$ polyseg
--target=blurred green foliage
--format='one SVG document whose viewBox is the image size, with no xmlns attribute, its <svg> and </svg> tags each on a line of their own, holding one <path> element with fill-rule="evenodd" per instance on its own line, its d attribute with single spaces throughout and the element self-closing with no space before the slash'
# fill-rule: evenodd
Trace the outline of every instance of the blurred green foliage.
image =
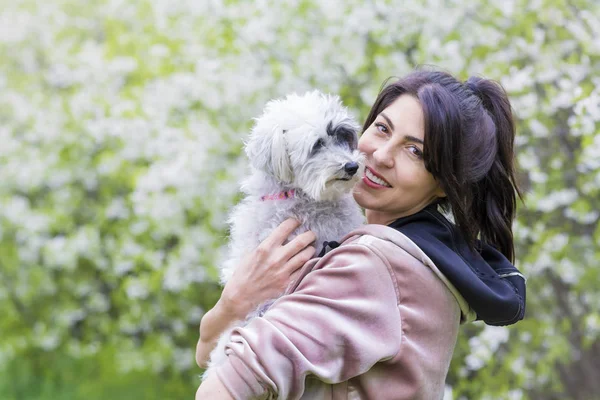
<svg viewBox="0 0 600 400">
<path fill-rule="evenodd" d="M 215 273 L 227 239 L 226 213 L 238 199 L 238 182 L 247 168 L 240 151 L 242 140 L 267 99 L 314 88 L 339 94 L 360 119 L 365 117 L 383 81 L 424 64 L 435 64 L 465 79 L 472 73 L 500 80 L 509 92 L 518 120 L 517 150 L 525 199 L 515 226 L 518 265 L 529 278 L 527 319 L 509 329 L 464 325 L 447 383 L 456 399 L 594 399 L 600 392 L 600 269 L 600 134 L 600 3 L 593 0 L 421 0 L 412 2 L 342 0 L 246 1 L 145 0 L 136 2 L 59 0 L 50 2 L 0 0 L 0 310 L 0 399 L 184 399 L 193 396 L 201 372 L 192 361 L 200 317 L 220 296 Z"/>
</svg>

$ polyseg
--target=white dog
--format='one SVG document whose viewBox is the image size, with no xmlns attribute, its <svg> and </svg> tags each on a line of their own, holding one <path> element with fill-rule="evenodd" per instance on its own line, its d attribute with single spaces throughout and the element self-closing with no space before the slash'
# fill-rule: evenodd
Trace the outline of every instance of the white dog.
<svg viewBox="0 0 600 400">
<path fill-rule="evenodd" d="M 311 230 L 316 236 L 316 254 L 320 254 L 326 241 L 337 241 L 350 231 L 364 223 L 363 215 L 351 194 L 352 188 L 364 171 L 364 158 L 357 148 L 359 126 L 342 105 L 338 97 L 314 91 L 301 96 L 293 94 L 283 99 L 270 101 L 266 106 L 263 115 L 257 119 L 245 149 L 251 164 L 250 175 L 243 181 L 242 190 L 246 196 L 234 209 L 229 219 L 231 237 L 228 250 L 228 258 L 221 268 L 221 280 L 224 285 L 231 277 L 243 256 L 255 248 L 285 219 L 293 217 L 301 221 L 301 226 L 291 235 L 290 239 L 307 230 Z M 232 330 L 237 326 L 243 326 L 245 321 L 239 321 L 223 333 L 216 347 L 213 351 L 205 377 L 213 366 L 220 364 L 226 357 L 224 349 Z M 248 316 L 246 320 L 264 313 L 272 301 L 268 301 Z"/>
</svg>

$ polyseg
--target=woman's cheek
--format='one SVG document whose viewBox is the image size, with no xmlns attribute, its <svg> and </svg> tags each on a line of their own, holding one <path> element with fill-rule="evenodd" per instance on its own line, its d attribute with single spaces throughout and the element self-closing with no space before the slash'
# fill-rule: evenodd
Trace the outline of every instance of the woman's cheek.
<svg viewBox="0 0 600 400">
<path fill-rule="evenodd" d="M 396 168 L 396 179 L 401 187 L 408 189 L 418 184 L 418 182 L 424 179 L 420 170 L 415 167 L 414 163 L 398 161 L 397 163 L 399 168 Z"/>
<path fill-rule="evenodd" d="M 377 146 L 377 141 L 370 129 L 363 134 L 359 140 L 358 145 L 359 150 L 365 153 L 370 154 L 376 150 Z"/>
<path fill-rule="evenodd" d="M 366 147 L 367 141 L 368 131 L 365 131 L 361 137 L 359 138 L 358 145 L 358 149 L 362 152 L 366 152 L 367 150 L 367 145 Z"/>
</svg>

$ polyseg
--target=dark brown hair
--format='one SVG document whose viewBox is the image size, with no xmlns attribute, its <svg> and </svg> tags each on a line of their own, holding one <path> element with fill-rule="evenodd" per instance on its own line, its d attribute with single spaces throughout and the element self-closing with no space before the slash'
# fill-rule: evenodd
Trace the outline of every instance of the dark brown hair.
<svg viewBox="0 0 600 400">
<path fill-rule="evenodd" d="M 514 249 L 512 223 L 516 213 L 516 197 L 521 195 L 515 180 L 514 156 L 513 152 L 515 131 L 511 106 L 506 93 L 498 82 L 473 76 L 463 83 L 446 72 L 429 70 L 418 70 L 384 87 L 378 96 L 364 124 L 363 131 L 367 129 L 381 112 L 403 94 L 414 96 L 421 104 L 424 114 L 424 162 L 427 169 L 440 184 L 446 195 L 439 203 L 445 211 L 451 211 L 456 225 L 471 248 L 475 248 L 477 238 L 497 248 L 514 263 Z"/>
</svg>

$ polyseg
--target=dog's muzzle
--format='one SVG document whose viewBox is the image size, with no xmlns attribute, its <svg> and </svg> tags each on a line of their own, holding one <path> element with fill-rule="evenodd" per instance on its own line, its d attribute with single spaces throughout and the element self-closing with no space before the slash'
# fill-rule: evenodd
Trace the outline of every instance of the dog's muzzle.
<svg viewBox="0 0 600 400">
<path fill-rule="evenodd" d="M 359 165 L 358 163 L 353 161 L 354 162 L 349 162 L 344 165 L 343 169 L 346 175 L 342 178 L 335 179 L 341 181 L 350 181 L 354 176 L 358 170 L 359 169 Z"/>
<path fill-rule="evenodd" d="M 344 165 L 344 170 L 351 178 L 358 170 L 359 166 L 357 162 L 349 162 Z"/>
</svg>

